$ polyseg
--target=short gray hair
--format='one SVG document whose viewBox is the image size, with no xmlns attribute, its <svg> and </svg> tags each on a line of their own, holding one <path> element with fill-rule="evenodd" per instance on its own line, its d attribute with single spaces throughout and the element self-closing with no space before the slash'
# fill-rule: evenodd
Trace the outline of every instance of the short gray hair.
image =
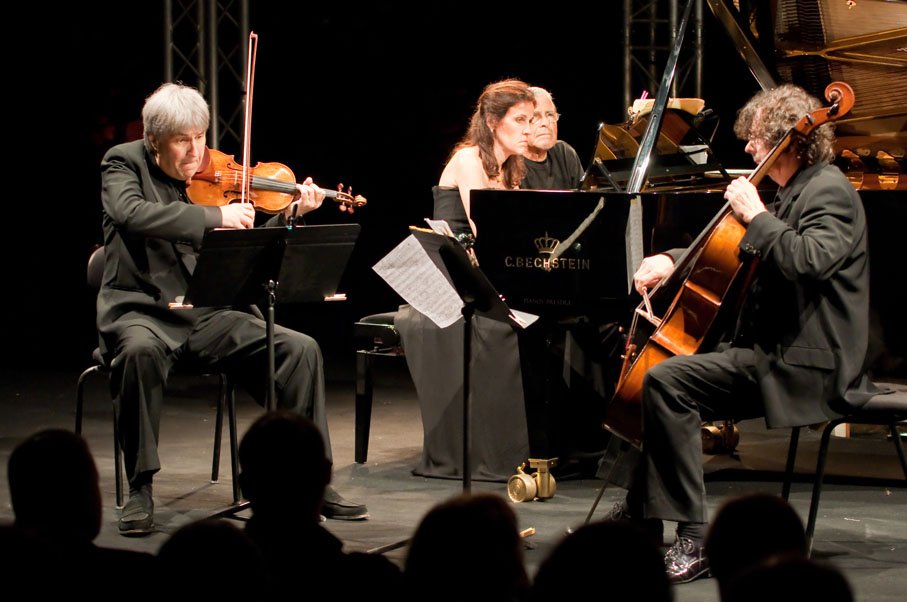
<svg viewBox="0 0 907 602">
<path fill-rule="evenodd" d="M 145 148 L 153 152 L 149 137 L 153 136 L 158 140 L 181 131 L 196 130 L 207 131 L 210 118 L 208 106 L 205 100 L 195 88 L 175 83 L 166 83 L 161 86 L 146 99 L 142 112 Z"/>
<path fill-rule="evenodd" d="M 529 89 L 532 93 L 536 99 L 545 98 L 555 104 L 552 94 L 544 88 L 533 86 L 529 87 Z"/>
</svg>

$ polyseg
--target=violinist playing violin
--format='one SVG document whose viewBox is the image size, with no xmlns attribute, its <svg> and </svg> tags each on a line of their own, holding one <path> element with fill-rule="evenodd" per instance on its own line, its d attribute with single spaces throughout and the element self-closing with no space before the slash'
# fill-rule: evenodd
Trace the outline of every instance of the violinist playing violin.
<svg viewBox="0 0 907 602">
<path fill-rule="evenodd" d="M 157 449 L 163 387 L 173 366 L 178 362 L 227 373 L 263 404 L 266 394 L 267 353 L 265 321 L 248 312 L 222 308 L 171 309 L 167 305 L 186 292 L 205 231 L 217 228 L 245 229 L 253 227 L 255 213 L 252 203 L 237 203 L 211 207 L 193 204 L 187 195 L 187 184 L 200 167 L 209 121 L 209 108 L 196 89 L 168 82 L 147 97 L 142 112 L 144 139 L 115 146 L 106 153 L 101 165 L 105 262 L 103 278 L 96 305 L 101 352 L 111 361 L 111 384 L 129 485 L 129 498 L 119 519 L 119 531 L 126 535 L 145 534 L 153 531 L 152 479 L 161 467 Z M 277 325 L 275 329 L 275 364 L 277 404 L 313 420 L 324 435 L 329 460 L 331 455 L 326 416 L 322 354 L 314 338 Z M 288 217 L 318 209 L 325 195 L 309 178 L 296 186 L 295 200 L 264 225 L 285 225 Z M 366 519 L 366 506 L 345 500 L 328 486 L 322 513 L 330 519 Z M 293 500 L 287 500 L 288 518 L 294 515 Z"/>
<path fill-rule="evenodd" d="M 835 408 L 860 405 L 876 392 L 863 370 L 868 348 L 869 269 L 865 210 L 857 193 L 838 168 L 830 164 L 834 156 L 832 123 L 814 128 L 806 138 L 795 137 L 766 173 L 779 187 L 772 198 L 764 198 L 746 177 L 730 183 L 724 195 L 745 230 L 738 251 L 759 260 L 736 323 L 729 326 L 727 341 L 701 353 L 673 356 L 647 369 L 642 384 L 642 446 L 626 498 L 611 510 L 610 519 L 637 522 L 662 543 L 663 520 L 678 522 L 675 540 L 664 559 L 671 582 L 688 582 L 708 573 L 709 563 L 703 544 L 708 524 L 702 461 L 701 412 L 717 419 L 763 417 L 769 428 L 802 426 L 822 422 L 839 415 Z M 755 95 L 738 113 L 734 131 L 757 164 L 804 116 L 822 106 L 818 100 L 794 85 L 786 84 Z M 672 273 L 683 249 L 647 257 L 634 275 L 635 288 L 643 294 Z"/>
</svg>

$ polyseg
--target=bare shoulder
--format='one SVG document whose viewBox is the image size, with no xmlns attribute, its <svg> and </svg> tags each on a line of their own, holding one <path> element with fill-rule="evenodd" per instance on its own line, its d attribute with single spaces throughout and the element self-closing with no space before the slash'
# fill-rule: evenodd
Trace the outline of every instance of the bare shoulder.
<svg viewBox="0 0 907 602">
<path fill-rule="evenodd" d="M 462 148 L 455 152 L 448 164 L 456 166 L 457 169 L 464 169 L 473 170 L 477 166 L 481 166 L 481 159 L 479 155 L 479 151 L 477 146 L 468 146 Z"/>
<path fill-rule="evenodd" d="M 446 165 L 442 173 L 440 181 L 440 186 L 449 186 L 456 187 L 463 183 L 464 178 L 472 174 L 483 172 L 482 163 L 478 152 L 478 148 L 474 146 L 467 146 L 456 151 L 452 156 Z"/>
</svg>

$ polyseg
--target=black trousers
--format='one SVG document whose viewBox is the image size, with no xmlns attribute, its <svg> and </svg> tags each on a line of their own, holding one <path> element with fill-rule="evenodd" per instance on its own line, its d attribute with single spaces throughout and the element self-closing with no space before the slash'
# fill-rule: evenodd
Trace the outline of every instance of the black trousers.
<svg viewBox="0 0 907 602">
<path fill-rule="evenodd" d="M 758 384 L 754 353 L 751 349 L 729 348 L 723 351 L 687 356 L 674 356 L 650 368 L 644 379 L 642 398 L 643 440 L 628 497 L 631 507 L 641 508 L 644 517 L 683 522 L 708 522 L 703 471 L 701 424 L 703 420 L 752 418 L 764 415 Z"/>
<path fill-rule="evenodd" d="M 172 352 L 160 338 L 144 326 L 130 326 L 117 343 L 112 369 L 111 386 L 127 474 L 130 482 L 143 473 L 156 472 L 161 468 L 158 452 L 159 430 L 164 388 L 172 367 L 178 362 L 195 370 L 225 372 L 264 406 L 267 393 L 267 357 L 266 322 L 242 311 L 222 310 L 203 318 L 195 327 L 184 344 Z M 331 448 L 325 409 L 323 361 L 319 345 L 311 337 L 276 325 L 274 335 L 277 406 L 294 411 L 314 421 L 324 437 L 327 456 L 331 460 Z"/>
</svg>

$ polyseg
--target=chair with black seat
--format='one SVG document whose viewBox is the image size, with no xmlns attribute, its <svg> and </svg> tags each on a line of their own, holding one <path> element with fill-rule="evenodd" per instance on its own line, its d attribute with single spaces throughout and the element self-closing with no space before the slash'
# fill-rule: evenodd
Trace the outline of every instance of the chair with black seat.
<svg viewBox="0 0 907 602">
<path fill-rule="evenodd" d="M 808 549 L 811 553 L 820 497 L 825 474 L 827 456 L 830 439 L 834 428 L 840 424 L 858 424 L 887 426 L 894 445 L 906 480 L 907 480 L 907 461 L 898 429 L 898 424 L 907 420 L 907 385 L 894 383 L 876 383 L 882 390 L 887 392 L 874 396 L 863 406 L 849 410 L 846 414 L 827 423 L 822 432 L 818 454 L 806 530 Z M 782 493 L 782 497 L 787 500 L 789 496 L 801 427 L 794 427 L 791 434 Z"/>
<path fill-rule="evenodd" d="M 212 465 L 211 482 L 216 483 L 219 477 L 223 417 L 224 407 L 227 409 L 230 443 L 233 503 L 237 504 L 241 498 L 238 477 L 237 432 L 235 410 L 235 388 L 225 373 L 201 375 L 206 376 L 219 377 L 220 389 L 217 401 Z M 109 378 L 111 374 L 110 365 L 101 353 L 98 347 L 91 353 L 94 364 L 80 374 L 77 385 L 75 428 L 75 432 L 81 434 L 83 418 L 84 396 L 84 384 L 91 374 L 100 374 Z M 87 283 L 91 291 L 96 295 L 100 288 L 104 267 L 104 246 L 98 246 L 90 255 L 87 268 Z M 122 451 L 120 445 L 117 420 L 114 413 L 113 424 L 115 484 L 117 507 L 123 508 Z"/>
<path fill-rule="evenodd" d="M 367 339 L 371 342 L 371 347 L 357 350 L 356 361 L 355 429 L 354 460 L 358 463 L 365 463 L 367 459 L 373 398 L 373 372 L 374 362 L 377 357 L 405 357 L 400 336 L 394 325 L 396 312 L 385 312 L 365 316 L 354 324 L 354 337 Z"/>
</svg>

